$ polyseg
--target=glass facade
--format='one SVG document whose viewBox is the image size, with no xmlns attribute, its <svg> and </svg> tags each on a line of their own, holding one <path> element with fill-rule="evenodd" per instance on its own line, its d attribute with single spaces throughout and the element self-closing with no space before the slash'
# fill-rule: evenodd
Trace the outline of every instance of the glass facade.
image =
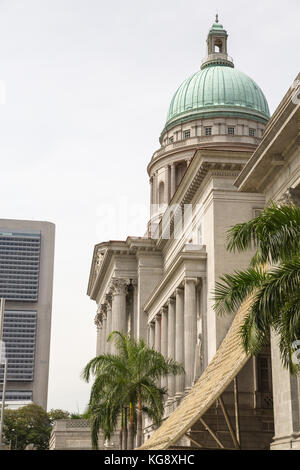
<svg viewBox="0 0 300 470">
<path fill-rule="evenodd" d="M 6 300 L 19 301 L 25 301 L 36 302 L 38 299 L 39 273 L 40 257 L 40 232 L 29 232 L 31 233 L 1 231 L 0 227 L 0 298 L 5 298 Z"/>
<path fill-rule="evenodd" d="M 32 401 L 32 391 L 28 390 L 29 391 L 21 390 L 7 390 L 5 394 L 5 400 L 8 401 Z M 0 391 L 0 400 L 2 400 L 2 391 Z"/>
<path fill-rule="evenodd" d="M 18 381 L 33 381 L 34 377 L 35 348 L 36 342 L 36 323 L 37 315 L 36 311 L 10 310 L 6 310 L 4 316 L 4 321 L 3 340 L 5 344 L 5 354 L 8 361 L 8 365 L 7 380 L 11 382 Z M 4 372 L 4 365 L 2 364 L 0 368 L 0 382 L 3 382 Z"/>
</svg>

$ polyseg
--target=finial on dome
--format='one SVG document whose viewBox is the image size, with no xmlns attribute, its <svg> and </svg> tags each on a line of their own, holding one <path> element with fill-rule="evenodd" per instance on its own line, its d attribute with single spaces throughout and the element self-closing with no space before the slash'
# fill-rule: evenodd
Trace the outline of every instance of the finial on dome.
<svg viewBox="0 0 300 470">
<path fill-rule="evenodd" d="M 218 23 L 219 21 L 218 13 L 216 13 L 216 18 L 215 22 Z"/>
</svg>

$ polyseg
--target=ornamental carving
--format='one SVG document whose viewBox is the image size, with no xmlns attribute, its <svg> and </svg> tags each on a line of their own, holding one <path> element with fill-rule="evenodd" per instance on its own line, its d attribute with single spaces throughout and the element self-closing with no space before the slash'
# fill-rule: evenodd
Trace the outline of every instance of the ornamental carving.
<svg viewBox="0 0 300 470">
<path fill-rule="evenodd" d="M 104 321 L 106 318 L 107 307 L 106 304 L 100 304 L 98 307 L 97 312 L 95 317 L 94 322 L 97 327 L 97 328 L 101 328 L 103 323 L 103 319 Z"/>
<path fill-rule="evenodd" d="M 111 284 L 111 289 L 112 295 L 126 295 L 127 293 L 128 284 L 127 280 L 123 279 L 119 279 L 115 278 L 116 279 L 112 279 Z"/>
<path fill-rule="evenodd" d="M 96 256 L 95 271 L 96 276 L 97 276 L 101 268 L 101 266 L 103 261 L 104 253 L 99 250 L 98 251 Z"/>
<path fill-rule="evenodd" d="M 287 190 L 278 201 L 279 204 L 284 205 L 288 205 L 292 204 L 296 205 L 300 207 L 300 189 L 290 188 L 287 189 Z"/>
</svg>

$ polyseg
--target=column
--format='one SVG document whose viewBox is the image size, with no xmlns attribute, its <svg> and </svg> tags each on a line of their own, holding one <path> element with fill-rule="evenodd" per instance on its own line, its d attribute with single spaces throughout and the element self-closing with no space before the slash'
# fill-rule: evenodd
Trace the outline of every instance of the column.
<svg viewBox="0 0 300 470">
<path fill-rule="evenodd" d="M 158 204 L 158 200 L 157 193 L 158 190 L 157 185 L 157 174 L 156 171 L 153 175 L 153 204 Z"/>
<path fill-rule="evenodd" d="M 150 180 L 150 204 L 154 203 L 153 202 L 153 178 L 151 175 Z"/>
<path fill-rule="evenodd" d="M 148 344 L 149 348 L 154 348 L 155 342 L 155 323 L 151 322 L 149 325 L 149 339 Z"/>
<path fill-rule="evenodd" d="M 106 352 L 106 347 L 107 329 L 107 314 L 106 312 L 103 316 L 102 329 L 102 336 L 101 334 L 102 343 L 101 354 L 105 354 Z"/>
<path fill-rule="evenodd" d="M 112 330 L 112 297 L 110 293 L 106 295 L 107 308 L 106 315 L 107 319 L 106 321 L 106 325 L 105 342 L 104 340 L 105 346 L 105 353 L 108 354 L 110 353 L 111 349 L 111 343 L 106 341 L 108 340 L 107 339 Z"/>
<path fill-rule="evenodd" d="M 181 288 L 177 288 L 175 292 L 176 297 L 175 312 L 175 330 L 176 334 L 175 349 L 175 360 L 179 363 L 184 365 L 184 290 Z M 178 402 L 182 398 L 184 391 L 184 374 L 175 377 L 175 385 L 176 399 Z"/>
<path fill-rule="evenodd" d="M 159 352 L 161 352 L 161 318 L 160 314 L 157 314 L 155 317 L 155 345 L 154 349 Z M 158 379 L 157 382 L 157 384 L 160 388 L 161 384 L 161 379 Z"/>
<path fill-rule="evenodd" d="M 196 288 L 197 278 L 186 278 L 185 281 L 184 304 L 184 363 L 186 375 L 185 376 L 185 392 L 187 393 L 190 389 L 192 385 L 193 380 L 194 370 L 195 350 L 197 341 L 197 331 Z"/>
<path fill-rule="evenodd" d="M 300 450 L 300 425 L 299 394 L 297 380 L 297 375 L 291 375 L 288 369 L 283 366 L 281 359 L 279 345 L 280 340 L 279 335 L 271 331 L 271 347 L 272 369 L 273 402 L 275 435 L 270 446 L 271 450 Z M 297 348 L 296 350 L 297 358 L 299 357 Z"/>
<path fill-rule="evenodd" d="M 175 192 L 176 188 L 176 167 L 174 163 L 172 164 L 171 165 L 171 198 L 172 198 Z"/>
<path fill-rule="evenodd" d="M 164 195 L 164 200 L 165 204 L 168 204 L 169 202 L 169 167 L 168 164 L 165 168 L 165 178 Z"/>
<path fill-rule="evenodd" d="M 101 341 L 102 327 L 100 323 L 100 321 L 97 325 L 97 335 L 96 352 L 96 356 L 99 356 L 101 353 Z"/>
<path fill-rule="evenodd" d="M 166 358 L 167 358 L 168 350 L 168 311 L 167 307 L 162 307 L 161 312 L 161 354 Z M 161 386 L 165 388 L 167 388 L 167 377 L 162 377 L 161 382 Z"/>
<path fill-rule="evenodd" d="M 101 327 L 100 342 L 101 340 L 100 349 L 100 353 L 101 355 L 105 353 L 105 336 L 106 332 L 104 328 L 104 318 L 106 318 L 106 304 L 101 304 Z"/>
<path fill-rule="evenodd" d="M 175 328 L 175 298 L 170 298 L 168 302 L 168 352 L 167 356 L 175 360 L 175 333 L 176 335 Z M 175 376 L 171 374 L 168 377 L 168 393 L 169 399 L 174 397 L 175 393 Z"/>
<path fill-rule="evenodd" d="M 159 314 L 157 314 L 155 318 L 155 344 L 154 342 L 155 349 L 156 351 L 161 352 L 161 318 Z"/>
<path fill-rule="evenodd" d="M 127 330 L 126 300 L 127 288 L 127 284 L 126 280 L 122 279 L 113 279 L 111 284 L 112 290 L 112 331 L 119 331 L 126 334 Z M 116 348 L 114 342 L 111 342 L 111 354 L 117 354 Z"/>
<path fill-rule="evenodd" d="M 133 289 L 133 313 L 132 311 L 133 317 L 133 331 L 134 337 L 135 339 L 139 339 L 138 334 L 138 327 L 140 322 L 138 322 L 138 283 L 136 279 L 132 281 Z"/>
<path fill-rule="evenodd" d="M 207 337 L 208 339 L 207 328 L 207 278 L 202 276 L 201 281 L 202 281 L 201 288 L 201 304 L 202 326 L 202 344 L 203 357 L 202 359 L 203 363 L 202 366 L 204 371 L 208 364 Z"/>
<path fill-rule="evenodd" d="M 96 356 L 100 355 L 101 354 L 101 350 L 102 342 L 101 344 L 102 325 L 101 307 L 99 304 L 96 315 L 94 319 L 94 324 L 96 325 L 97 331 L 96 350 Z"/>
</svg>

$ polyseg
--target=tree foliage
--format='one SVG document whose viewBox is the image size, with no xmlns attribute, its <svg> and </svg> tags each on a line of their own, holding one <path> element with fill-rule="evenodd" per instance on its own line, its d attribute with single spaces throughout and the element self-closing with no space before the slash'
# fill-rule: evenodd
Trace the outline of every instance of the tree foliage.
<svg viewBox="0 0 300 470">
<path fill-rule="evenodd" d="M 236 271 L 232 274 L 226 274 L 221 277 L 221 281 L 216 283 L 214 294 L 215 303 L 214 307 L 218 314 L 233 313 L 248 296 L 252 296 L 251 306 L 241 332 L 245 350 L 251 354 L 257 354 L 265 344 L 269 343 L 270 327 L 279 335 L 279 346 L 283 363 L 293 374 L 299 370 L 299 365 L 293 360 L 295 345 L 300 338 L 300 208 L 293 205 L 279 206 L 273 203 L 255 218 L 245 223 L 237 224 L 228 231 L 228 251 L 239 252 L 255 247 L 255 253 L 251 260 L 249 268 L 243 271 Z"/>
<path fill-rule="evenodd" d="M 51 424 L 49 416 L 43 408 L 35 404 L 30 404 L 15 410 L 5 409 L 4 414 L 4 427 L 3 432 L 6 443 L 10 445 L 11 449 L 24 450 L 28 444 L 33 444 L 35 449 L 42 450 L 47 450 L 49 446 L 49 442 L 51 430 Z"/>
<path fill-rule="evenodd" d="M 129 410 L 129 448 L 133 448 L 133 435 L 136 430 L 138 446 L 141 441 L 141 427 L 142 413 L 146 413 L 155 424 L 159 424 L 163 414 L 163 396 L 166 391 L 157 384 L 160 378 L 172 374 L 176 375 L 184 373 L 183 367 L 170 358 L 165 359 L 163 355 L 147 346 L 143 339 L 135 340 L 119 332 L 114 331 L 108 338 L 109 342 L 114 340 L 118 354 L 105 354 L 96 357 L 89 362 L 82 373 L 83 378 L 88 382 L 93 375 L 95 377 L 90 396 L 89 409 L 91 418 L 92 436 L 92 441 L 94 448 L 98 448 L 98 436 L 100 429 L 103 433 L 105 438 L 109 439 L 117 426 L 119 417 L 124 415 L 123 410 Z"/>
</svg>

